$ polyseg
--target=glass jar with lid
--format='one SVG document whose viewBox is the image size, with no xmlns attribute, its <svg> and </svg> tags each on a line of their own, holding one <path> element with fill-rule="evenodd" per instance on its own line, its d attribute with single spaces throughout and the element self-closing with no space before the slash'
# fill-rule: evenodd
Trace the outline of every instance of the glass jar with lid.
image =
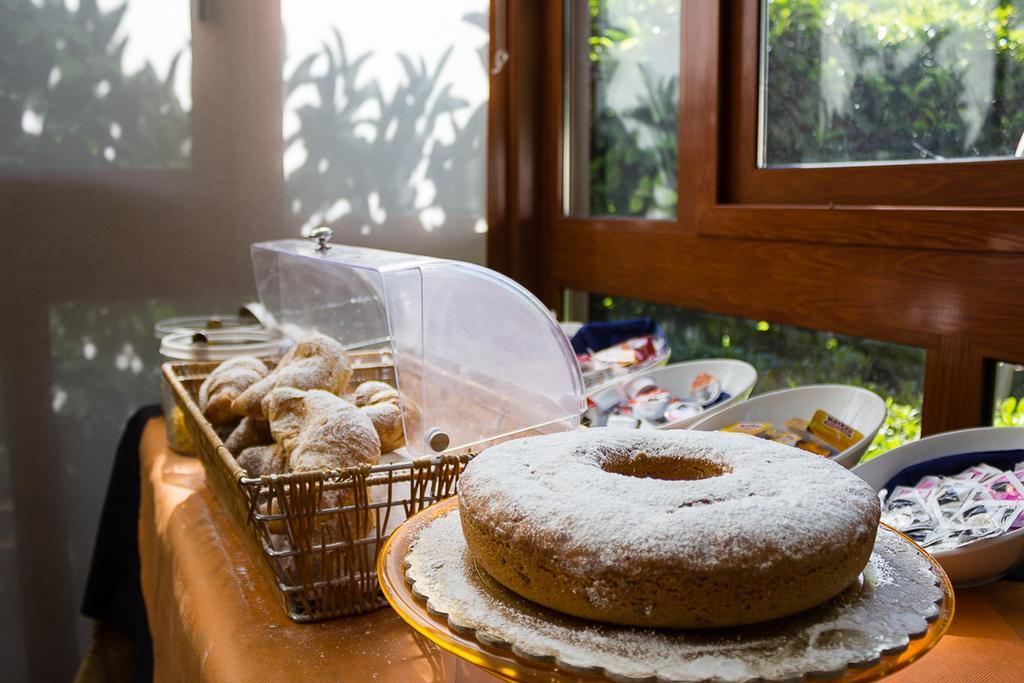
<svg viewBox="0 0 1024 683">
<path fill-rule="evenodd" d="M 201 332 L 179 332 L 166 335 L 161 339 L 160 352 L 164 361 L 210 362 L 220 362 L 239 356 L 254 356 L 264 360 L 277 360 L 288 346 L 289 340 L 277 331 L 256 327 L 251 329 L 211 329 Z M 192 445 L 184 424 L 184 418 L 167 383 L 161 381 L 161 398 L 165 419 L 169 446 L 180 453 L 188 454 L 192 453 Z"/>
</svg>

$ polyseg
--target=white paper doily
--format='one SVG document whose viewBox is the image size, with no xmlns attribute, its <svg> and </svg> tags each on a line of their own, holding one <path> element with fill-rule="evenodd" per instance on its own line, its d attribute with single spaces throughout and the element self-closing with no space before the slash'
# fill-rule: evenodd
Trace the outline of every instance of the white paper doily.
<svg viewBox="0 0 1024 683">
<path fill-rule="evenodd" d="M 784 681 L 840 675 L 850 667 L 872 667 L 884 656 L 904 651 L 912 639 L 928 632 L 929 622 L 939 616 L 944 595 L 941 579 L 926 556 L 902 536 L 881 526 L 872 555 L 859 583 L 824 605 L 792 617 L 751 626 L 707 631 L 658 630 L 616 626 L 574 618 L 536 605 L 503 588 L 473 562 L 463 537 L 457 508 L 422 527 L 405 557 L 405 574 L 414 594 L 426 601 L 429 612 L 445 617 L 451 629 L 474 638 L 485 645 L 511 651 L 520 658 L 554 664 L 569 671 L 604 675 L 614 680 L 671 682 L 709 680 L 725 682 L 759 680 Z"/>
</svg>

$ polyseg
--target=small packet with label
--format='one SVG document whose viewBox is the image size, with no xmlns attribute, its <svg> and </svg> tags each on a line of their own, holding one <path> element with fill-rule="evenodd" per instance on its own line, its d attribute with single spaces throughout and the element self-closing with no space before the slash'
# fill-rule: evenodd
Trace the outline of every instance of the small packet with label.
<svg viewBox="0 0 1024 683">
<path fill-rule="evenodd" d="M 999 500 L 1010 500 L 1015 501 L 1024 500 L 1024 486 L 1014 473 L 1010 472 L 1003 472 L 997 476 L 993 477 L 985 482 L 984 486 L 991 494 L 994 499 Z"/>
<path fill-rule="evenodd" d="M 930 529 L 923 528 L 919 529 L 909 530 L 902 533 L 923 547 L 928 547 L 930 538 L 936 535 L 936 532 Z M 942 539 L 937 539 L 930 542 L 934 543 Z M 940 537 L 945 539 L 945 533 Z"/>
<path fill-rule="evenodd" d="M 914 530 L 926 529 L 930 530 L 938 527 L 938 520 L 929 509 L 924 500 L 918 492 L 912 491 L 902 496 L 891 496 L 881 517 L 884 522 L 904 533 Z"/>
<path fill-rule="evenodd" d="M 673 399 L 667 404 L 664 415 L 665 419 L 671 422 L 677 421 L 697 415 L 704 411 L 703 407 L 695 402 L 687 400 Z"/>
<path fill-rule="evenodd" d="M 809 432 L 842 452 L 863 440 L 863 436 L 860 432 L 823 410 L 818 409 L 808 424 Z"/>
<path fill-rule="evenodd" d="M 952 476 L 955 479 L 962 479 L 982 482 L 1002 473 L 1002 470 L 983 463 L 970 467 L 960 473 Z"/>
<path fill-rule="evenodd" d="M 893 498 L 905 497 L 912 493 L 920 492 L 915 487 L 911 487 L 899 485 L 893 488 L 892 495 Z"/>
<path fill-rule="evenodd" d="M 965 506 L 993 501 L 995 499 L 989 490 L 983 486 L 978 486 L 970 495 L 965 503 Z"/>
<path fill-rule="evenodd" d="M 784 423 L 787 430 L 799 436 L 801 440 L 797 447 L 824 457 L 830 457 L 838 454 L 840 450 L 837 450 L 824 441 L 813 435 L 809 430 L 808 426 L 808 421 L 797 418 L 792 418 Z"/>
<path fill-rule="evenodd" d="M 1015 519 L 1010 525 L 1006 531 L 1014 531 L 1023 527 L 1024 527 L 1024 509 L 1022 509 Z"/>
<path fill-rule="evenodd" d="M 717 401 L 722 392 L 721 383 L 717 377 L 705 372 L 699 372 L 691 384 L 689 391 L 691 398 L 704 406 L 710 405 Z"/>
<path fill-rule="evenodd" d="M 956 514 L 972 496 L 979 486 L 975 483 L 962 480 L 948 479 L 933 489 L 928 499 L 933 508 L 939 512 L 942 518 L 947 520 L 953 518 Z"/>
<path fill-rule="evenodd" d="M 938 544 L 947 539 L 950 533 L 951 529 L 945 526 L 941 526 L 932 530 L 921 530 L 905 534 L 920 544 L 923 548 L 929 548 Z"/>
<path fill-rule="evenodd" d="M 780 432 L 774 431 L 769 434 L 769 438 L 773 441 L 789 446 L 794 447 L 798 447 L 801 441 L 799 436 L 791 432 L 786 431 Z"/>
<path fill-rule="evenodd" d="M 941 483 L 942 479 L 943 478 L 929 475 L 922 478 L 914 487 L 916 490 L 925 491 L 932 489 Z"/>
<path fill-rule="evenodd" d="M 972 527 L 956 528 L 950 529 L 947 536 L 942 540 L 934 545 L 930 546 L 929 550 L 934 551 L 958 548 L 971 542 L 985 538 L 997 535 L 1003 531 L 998 526 L 974 526 Z"/>
<path fill-rule="evenodd" d="M 983 503 L 968 504 L 960 511 L 954 519 L 955 524 L 966 527 L 988 527 L 995 526 L 1004 531 L 1008 530 L 1024 507 L 1012 501 L 991 501 Z"/>
<path fill-rule="evenodd" d="M 734 433 L 741 433 L 762 438 L 770 438 L 769 435 L 773 430 L 773 424 L 768 422 L 738 422 L 722 428 L 718 431 Z"/>
<path fill-rule="evenodd" d="M 796 447 L 822 457 L 830 457 L 836 454 L 836 450 L 825 447 L 814 441 L 800 440 L 796 445 Z"/>
</svg>

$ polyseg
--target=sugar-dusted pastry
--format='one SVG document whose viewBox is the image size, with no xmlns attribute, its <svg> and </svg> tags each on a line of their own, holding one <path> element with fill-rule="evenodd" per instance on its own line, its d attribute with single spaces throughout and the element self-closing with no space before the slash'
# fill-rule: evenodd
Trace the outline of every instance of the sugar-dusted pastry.
<svg viewBox="0 0 1024 683">
<path fill-rule="evenodd" d="M 269 371 L 264 362 L 252 356 L 240 356 L 225 361 L 212 371 L 200 387 L 198 395 L 198 406 L 208 420 L 216 426 L 233 421 L 237 417 L 232 409 L 232 403 L 249 388 L 266 377 Z"/>
<path fill-rule="evenodd" d="M 390 452 L 404 445 L 404 435 L 401 409 L 396 401 L 388 400 L 365 406 L 360 410 L 369 417 L 377 433 L 380 440 L 382 452 Z"/>
<path fill-rule="evenodd" d="M 346 353 L 339 342 L 322 334 L 315 333 L 300 340 L 281 360 L 275 369 L 262 379 L 251 386 L 233 401 L 232 410 L 238 415 L 266 419 L 264 399 L 270 392 L 279 387 L 289 387 L 302 390 L 322 390 L 333 393 L 342 393 L 345 389 L 352 372 Z"/>
<path fill-rule="evenodd" d="M 245 449 L 255 446 L 262 446 L 272 443 L 273 439 L 268 421 L 247 417 L 241 420 L 224 442 L 225 447 L 236 457 Z"/>
<path fill-rule="evenodd" d="M 273 436 L 288 454 L 289 471 L 302 472 L 333 468 L 343 468 L 361 464 L 375 465 L 380 461 L 381 443 L 373 424 L 368 416 L 348 402 L 328 392 L 319 390 L 303 391 L 288 387 L 274 389 L 267 397 L 266 406 Z"/>
<path fill-rule="evenodd" d="M 236 416 L 232 420 L 219 424 L 213 424 L 214 431 L 222 441 L 228 438 L 231 433 L 235 430 L 240 423 L 240 419 Z"/>
<path fill-rule="evenodd" d="M 359 407 L 390 401 L 399 402 L 399 393 L 395 388 L 384 382 L 371 380 L 360 384 L 357 388 L 355 394 L 355 405 Z"/>
<path fill-rule="evenodd" d="M 253 446 L 241 451 L 237 457 L 238 464 L 252 477 L 283 473 L 287 471 L 287 456 L 283 448 L 278 443 L 269 445 Z"/>
</svg>

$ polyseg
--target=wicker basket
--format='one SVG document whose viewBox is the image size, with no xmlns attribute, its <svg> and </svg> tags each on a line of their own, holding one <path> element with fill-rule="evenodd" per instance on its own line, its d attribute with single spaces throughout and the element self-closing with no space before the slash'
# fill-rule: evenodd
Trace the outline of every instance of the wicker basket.
<svg viewBox="0 0 1024 683">
<path fill-rule="evenodd" d="M 384 540 L 404 519 L 437 501 L 453 495 L 457 479 L 472 454 L 446 455 L 409 461 L 318 472 L 251 477 L 241 469 L 210 423 L 204 418 L 196 402 L 198 387 L 217 363 L 173 362 L 162 365 L 164 380 L 173 393 L 196 454 L 204 464 L 207 482 L 240 530 L 262 570 L 274 586 L 289 617 L 298 622 L 311 622 L 368 612 L 386 605 L 377 582 L 376 559 Z M 366 380 L 380 380 L 394 384 L 393 366 L 380 354 L 356 354 L 350 388 Z"/>
</svg>

